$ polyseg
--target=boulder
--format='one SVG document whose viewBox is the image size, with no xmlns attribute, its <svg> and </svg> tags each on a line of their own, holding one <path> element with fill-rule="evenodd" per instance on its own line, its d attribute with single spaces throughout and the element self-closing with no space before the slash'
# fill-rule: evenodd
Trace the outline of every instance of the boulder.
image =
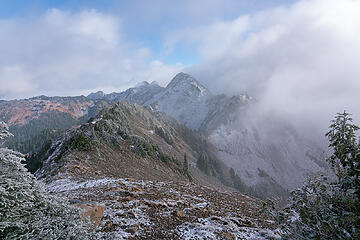
<svg viewBox="0 0 360 240">
<path fill-rule="evenodd" d="M 173 214 L 176 218 L 177 217 L 181 218 L 185 217 L 185 213 L 182 211 L 174 211 Z"/>
<path fill-rule="evenodd" d="M 100 225 L 103 215 L 105 209 L 105 205 L 87 204 L 76 204 L 75 206 L 81 209 L 82 209 L 80 215 L 84 220 L 88 217 L 90 217 L 90 221 L 92 222 L 94 227 L 96 227 Z"/>
</svg>

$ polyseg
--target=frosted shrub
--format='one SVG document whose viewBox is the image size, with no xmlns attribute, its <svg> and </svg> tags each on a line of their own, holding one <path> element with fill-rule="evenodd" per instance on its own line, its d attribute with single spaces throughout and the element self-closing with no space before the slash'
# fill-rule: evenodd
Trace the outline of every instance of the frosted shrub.
<svg viewBox="0 0 360 240">
<path fill-rule="evenodd" d="M 9 137 L 13 135 L 8 131 L 8 127 L 7 124 L 1 121 L 0 122 L 0 147 L 2 143 L 7 137 Z"/>
<path fill-rule="evenodd" d="M 292 193 L 291 203 L 286 210 L 282 212 L 283 216 L 283 229 L 285 234 L 284 239 L 359 239 L 360 235 L 359 228 L 359 218 L 358 206 L 356 195 L 346 191 L 343 191 L 338 183 L 330 181 L 327 177 L 321 175 L 312 179 L 304 186 L 298 189 Z"/>
<path fill-rule="evenodd" d="M 80 219 L 77 209 L 68 205 L 66 201 L 59 199 L 48 194 L 41 183 L 40 183 L 31 175 L 21 163 L 24 159 L 21 153 L 4 148 L 0 148 L 0 239 L 89 239 L 88 229 L 84 222 Z M 0 141 L 3 141 L 5 137 L 10 136 L 6 124 L 0 122 Z"/>
</svg>

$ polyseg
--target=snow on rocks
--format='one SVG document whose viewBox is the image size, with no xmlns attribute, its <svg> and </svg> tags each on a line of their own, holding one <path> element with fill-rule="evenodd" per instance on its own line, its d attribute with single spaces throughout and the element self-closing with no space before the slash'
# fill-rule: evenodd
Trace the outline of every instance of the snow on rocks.
<svg viewBox="0 0 360 240">
<path fill-rule="evenodd" d="M 104 179 L 90 180 L 78 182 L 71 181 L 70 179 L 59 179 L 54 181 L 47 185 L 46 186 L 47 191 L 52 192 L 60 192 L 73 190 L 81 188 L 91 188 L 103 185 L 109 185 L 113 183 L 115 183 L 120 180 L 105 178 Z"/>
<path fill-rule="evenodd" d="M 255 240 L 270 239 L 280 239 L 280 235 L 271 230 L 254 228 L 246 227 L 240 227 L 233 222 L 223 218 L 200 218 L 194 223 L 185 222 L 176 229 L 181 239 L 187 240 L 202 239 L 224 239 L 228 240 L 237 239 L 251 239 Z"/>
<path fill-rule="evenodd" d="M 103 178 L 90 180 L 60 179 L 47 185 L 47 189 L 57 195 L 68 198 L 71 203 L 82 204 L 106 205 L 101 222 L 96 229 L 96 239 L 273 239 L 277 237 L 273 220 L 267 215 L 261 212 L 262 203 L 259 199 L 249 198 L 241 194 L 232 192 L 222 193 L 212 189 L 192 183 L 145 181 L 130 179 Z"/>
</svg>

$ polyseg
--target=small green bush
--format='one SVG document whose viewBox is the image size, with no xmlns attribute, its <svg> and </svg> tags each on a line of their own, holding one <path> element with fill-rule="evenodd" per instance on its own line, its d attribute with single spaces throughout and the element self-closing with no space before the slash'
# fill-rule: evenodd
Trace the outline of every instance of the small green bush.
<svg viewBox="0 0 360 240">
<path fill-rule="evenodd" d="M 74 136 L 73 136 L 71 140 L 71 146 L 75 149 L 79 150 L 80 151 L 90 151 L 92 148 L 92 143 L 89 137 L 88 137 L 83 134 L 78 134 Z"/>
<path fill-rule="evenodd" d="M 166 163 L 170 163 L 173 162 L 173 159 L 168 155 L 161 152 L 159 152 L 159 156 L 160 160 Z"/>
<path fill-rule="evenodd" d="M 155 126 L 155 133 L 163 139 L 164 139 L 164 141 L 170 145 L 173 145 L 174 143 L 169 134 L 168 134 L 160 127 Z"/>
</svg>

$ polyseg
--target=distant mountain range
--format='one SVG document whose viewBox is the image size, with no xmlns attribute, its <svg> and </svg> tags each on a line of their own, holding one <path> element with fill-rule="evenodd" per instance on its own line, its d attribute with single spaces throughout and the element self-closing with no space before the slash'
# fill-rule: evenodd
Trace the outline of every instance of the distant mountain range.
<svg viewBox="0 0 360 240">
<path fill-rule="evenodd" d="M 155 83 L 151 83 L 144 82 L 136 87 L 132 88 L 120 93 L 115 93 L 105 94 L 101 91 L 89 94 L 88 98 L 94 100 L 122 101 L 126 100 L 144 106 L 148 106 L 154 111 L 163 112 L 177 119 L 180 123 L 186 125 L 189 129 L 205 131 L 216 128 L 223 123 L 230 121 L 232 113 L 236 113 L 249 103 L 254 100 L 247 95 L 241 95 L 230 97 L 223 95 L 214 95 L 205 87 L 190 75 L 183 73 L 178 73 L 165 88 L 160 86 Z"/>
<path fill-rule="evenodd" d="M 0 120 L 7 121 L 16 137 L 7 144 L 25 152 L 40 150 L 39 146 L 35 147 L 23 146 L 25 142 L 39 134 L 46 129 L 51 128 L 63 131 L 75 125 L 84 124 L 89 120 L 99 119 L 99 112 L 104 109 L 109 110 L 119 102 L 127 101 L 136 105 L 126 106 L 130 108 L 138 108 L 137 104 L 146 108 L 133 112 L 133 114 L 150 114 L 154 116 L 162 112 L 178 121 L 178 123 L 202 136 L 211 148 L 197 149 L 200 144 L 199 139 L 186 143 L 190 160 L 195 165 L 193 170 L 198 169 L 210 176 L 214 176 L 229 186 L 261 196 L 278 195 L 301 184 L 308 176 L 318 171 L 326 171 L 324 151 L 308 139 L 304 139 L 290 123 L 278 117 L 271 115 L 259 117 L 254 117 L 249 113 L 256 105 L 256 100 L 246 94 L 229 97 L 225 95 L 215 95 L 208 89 L 191 76 L 184 73 L 178 73 L 165 88 L 153 83 L 144 82 L 123 92 L 106 94 L 100 91 L 87 96 L 71 97 L 49 97 L 43 96 L 22 100 L 17 100 L 0 102 Z M 185 141 L 182 134 L 179 138 L 174 138 L 174 149 L 179 149 L 178 145 Z M 182 151 L 173 152 L 169 151 L 169 156 L 176 156 L 179 160 Z M 141 122 L 138 117 L 131 123 L 134 129 Z M 165 131 L 170 137 L 173 133 L 171 129 L 179 128 L 174 126 Z M 144 137 L 149 134 L 139 131 L 135 135 Z M 154 131 L 154 126 L 148 127 L 143 131 Z M 85 135 L 89 135 L 89 130 L 85 130 Z M 150 140 L 151 145 L 156 140 Z M 157 126 L 162 127 L 161 121 Z"/>
</svg>

